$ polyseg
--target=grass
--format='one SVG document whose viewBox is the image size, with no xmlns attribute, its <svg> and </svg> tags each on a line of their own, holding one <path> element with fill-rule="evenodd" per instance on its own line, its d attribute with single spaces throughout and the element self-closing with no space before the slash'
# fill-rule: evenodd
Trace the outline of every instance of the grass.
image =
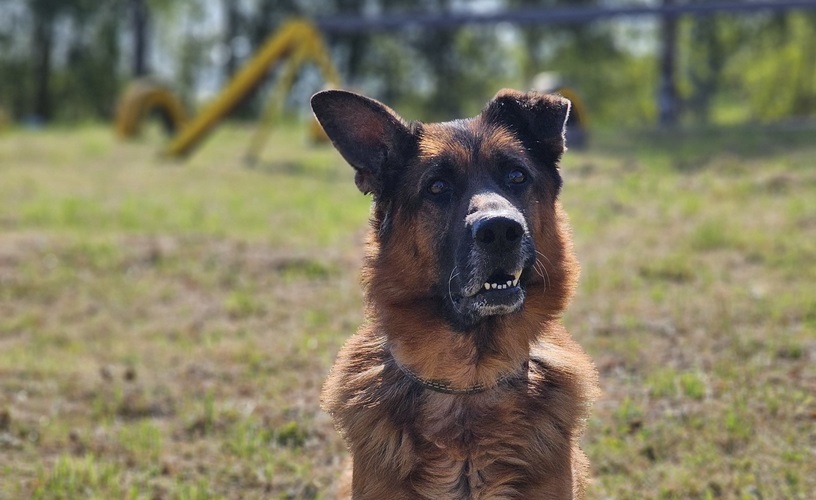
<svg viewBox="0 0 816 500">
<path fill-rule="evenodd" d="M 185 165 L 158 160 L 156 140 L 118 144 L 109 130 L 92 126 L 69 130 L 13 131 L 0 137 L 0 498 L 328 498 L 346 452 L 328 417 L 318 409 L 318 392 L 337 350 L 363 318 L 358 272 L 369 201 L 355 190 L 352 170 L 330 149 L 305 147 L 300 130 L 278 130 L 266 154 L 269 161 L 249 170 L 239 163 L 251 130 L 235 126 L 222 129 Z M 593 148 L 566 154 L 564 198 L 583 271 L 579 291 L 565 318 L 566 325 L 597 362 L 604 394 L 594 409 L 584 444 L 595 469 L 590 498 L 808 498 L 816 488 L 816 231 L 815 128 L 776 130 L 746 128 L 595 134 Z"/>
</svg>

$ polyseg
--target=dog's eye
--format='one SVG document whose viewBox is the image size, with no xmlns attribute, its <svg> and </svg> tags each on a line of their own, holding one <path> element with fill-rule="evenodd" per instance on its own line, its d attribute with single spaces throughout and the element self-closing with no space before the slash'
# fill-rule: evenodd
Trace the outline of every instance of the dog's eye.
<svg viewBox="0 0 816 500">
<path fill-rule="evenodd" d="M 450 189 L 449 183 L 443 180 L 439 179 L 434 179 L 429 185 L 427 189 L 430 194 L 437 195 L 444 193 Z"/>
<path fill-rule="evenodd" d="M 522 184 L 526 182 L 527 178 L 526 174 L 521 170 L 516 169 L 508 173 L 507 178 L 508 183 L 513 184 Z"/>
</svg>

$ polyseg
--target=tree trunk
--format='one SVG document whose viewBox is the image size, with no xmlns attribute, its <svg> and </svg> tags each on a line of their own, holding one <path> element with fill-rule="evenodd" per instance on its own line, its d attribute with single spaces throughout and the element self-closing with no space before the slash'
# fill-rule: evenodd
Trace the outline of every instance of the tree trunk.
<svg viewBox="0 0 816 500">
<path fill-rule="evenodd" d="M 52 115 L 50 87 L 51 71 L 51 60 L 53 44 L 53 19 L 47 15 L 35 13 L 33 25 L 33 38 L 32 42 L 34 57 L 34 80 L 33 113 L 36 118 L 47 122 Z"/>
<path fill-rule="evenodd" d="M 144 0 L 130 0 L 132 15 L 134 43 L 133 64 L 133 74 L 136 78 L 148 74 L 149 70 L 148 62 L 149 50 L 148 44 L 150 17 L 149 9 Z"/>
<path fill-rule="evenodd" d="M 225 81 L 229 81 L 236 72 L 238 61 L 234 53 L 234 40 L 238 35 L 240 14 L 235 4 L 234 0 L 224 0 L 223 4 L 225 11 L 225 19 L 224 44 L 228 51 L 224 69 L 225 73 Z"/>
<path fill-rule="evenodd" d="M 661 126 L 671 126 L 677 123 L 678 106 L 676 80 L 677 22 L 677 17 L 674 13 L 664 14 L 662 21 L 662 41 L 660 67 L 660 86 L 658 92 L 658 98 L 659 122 Z M 670 7 L 675 4 L 675 0 L 663 0 L 663 7 Z"/>
</svg>

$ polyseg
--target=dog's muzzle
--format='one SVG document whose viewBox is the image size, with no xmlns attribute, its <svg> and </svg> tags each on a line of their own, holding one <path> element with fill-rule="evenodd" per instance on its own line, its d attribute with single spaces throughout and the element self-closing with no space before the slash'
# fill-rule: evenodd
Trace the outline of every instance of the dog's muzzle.
<svg viewBox="0 0 816 500">
<path fill-rule="evenodd" d="M 462 284 L 460 298 L 453 303 L 457 310 L 475 319 L 493 315 L 506 314 L 516 311 L 522 306 L 525 296 L 523 282 L 523 275 L 532 254 L 532 243 L 525 220 L 520 212 L 513 207 L 499 209 L 475 211 L 466 218 L 470 239 L 467 243 L 468 249 L 464 262 L 460 261 L 461 269 L 466 269 L 466 278 Z"/>
</svg>

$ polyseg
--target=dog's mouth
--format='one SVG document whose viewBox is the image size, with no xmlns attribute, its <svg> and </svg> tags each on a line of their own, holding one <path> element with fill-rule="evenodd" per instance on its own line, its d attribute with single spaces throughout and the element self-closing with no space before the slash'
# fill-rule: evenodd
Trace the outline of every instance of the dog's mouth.
<svg viewBox="0 0 816 500">
<path fill-rule="evenodd" d="M 454 307 L 456 311 L 468 317 L 472 320 L 476 320 L 489 316 L 508 314 L 519 310 L 523 304 L 525 296 L 522 274 L 524 269 L 518 269 L 514 271 L 496 270 L 485 279 L 474 282 L 458 297 L 454 299 Z"/>
<path fill-rule="evenodd" d="M 509 274 L 501 271 L 498 271 L 493 274 L 483 283 L 482 287 L 475 295 L 486 293 L 496 290 L 511 290 L 519 287 L 520 279 L 522 273 L 521 269 Z"/>
</svg>

